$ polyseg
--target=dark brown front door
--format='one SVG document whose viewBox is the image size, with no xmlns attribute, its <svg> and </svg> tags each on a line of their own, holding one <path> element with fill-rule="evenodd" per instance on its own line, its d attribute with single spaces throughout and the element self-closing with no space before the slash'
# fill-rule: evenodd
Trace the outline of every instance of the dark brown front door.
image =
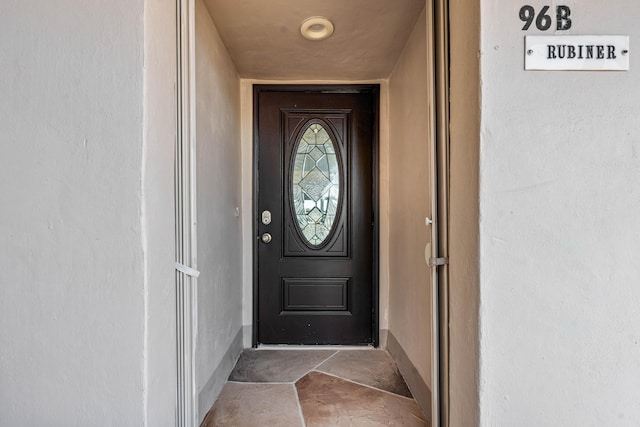
<svg viewBox="0 0 640 427">
<path fill-rule="evenodd" d="M 377 204 L 375 163 L 376 158 L 378 87 L 369 85 L 330 87 L 289 87 L 255 86 L 256 170 L 255 174 L 256 225 L 255 326 L 254 344 L 377 344 L 377 228 L 374 216 Z"/>
</svg>

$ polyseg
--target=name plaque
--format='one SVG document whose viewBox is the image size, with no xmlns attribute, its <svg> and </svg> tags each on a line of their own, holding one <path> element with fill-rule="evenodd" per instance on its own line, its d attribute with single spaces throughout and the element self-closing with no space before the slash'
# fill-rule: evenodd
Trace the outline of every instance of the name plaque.
<svg viewBox="0 0 640 427">
<path fill-rule="evenodd" d="M 549 36 L 527 35 L 525 39 L 525 70 L 553 70 L 612 71 L 629 71 L 629 36 L 609 35 L 573 35 Z"/>
</svg>

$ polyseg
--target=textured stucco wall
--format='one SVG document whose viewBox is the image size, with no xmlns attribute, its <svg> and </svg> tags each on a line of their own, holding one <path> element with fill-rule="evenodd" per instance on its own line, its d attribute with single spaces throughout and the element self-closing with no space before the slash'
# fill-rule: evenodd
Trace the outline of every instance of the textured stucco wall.
<svg viewBox="0 0 640 427">
<path fill-rule="evenodd" d="M 619 34 L 631 36 L 631 72 L 527 72 L 523 70 L 523 35 L 541 33 L 533 27 L 524 33 L 517 13 L 521 4 L 492 0 L 483 0 L 481 57 L 482 95 L 481 152 L 480 164 L 481 300 L 480 400 L 482 425 L 637 426 L 640 421 L 640 309 L 640 264 L 637 259 L 640 249 L 640 96 L 640 57 L 632 52 L 640 34 L 640 5 L 636 0 L 551 2 L 571 6 L 573 25 L 568 34 Z M 538 10 L 548 2 L 536 1 L 530 4 Z"/>
<path fill-rule="evenodd" d="M 426 264 L 424 255 L 425 245 L 431 241 L 431 229 L 426 226 L 425 218 L 431 215 L 430 155 L 429 124 L 429 83 L 427 69 L 426 9 L 422 11 L 389 80 L 389 231 L 389 330 L 395 337 L 428 386 L 433 390 L 431 361 L 432 295 L 431 270 Z"/>
<path fill-rule="evenodd" d="M 0 50 L 0 121 L 2 152 L 0 159 L 0 237 L 0 425 L 143 425 L 143 393 L 144 302 L 141 209 L 143 110 L 143 0 L 116 0 L 102 3 L 67 0 L 52 2 L 7 0 L 2 3 Z"/>
<path fill-rule="evenodd" d="M 234 359 L 241 349 L 241 341 L 236 340 L 242 326 L 242 242 L 240 217 L 236 215 L 235 208 L 241 206 L 240 121 L 240 80 L 207 10 L 202 1 L 198 0 L 196 4 L 196 88 L 197 206 L 198 264 L 201 275 L 198 281 L 198 329 L 196 349 L 196 374 L 199 397 L 199 416 L 201 420 L 215 399 L 233 366 Z"/>
<path fill-rule="evenodd" d="M 175 276 L 174 159 L 176 136 L 176 81 L 175 0 L 145 0 L 144 17 L 144 121 L 145 125 L 143 151 L 143 199 L 142 216 L 145 278 L 145 400 L 146 426 L 175 426 L 176 392 L 176 295 Z"/>
</svg>

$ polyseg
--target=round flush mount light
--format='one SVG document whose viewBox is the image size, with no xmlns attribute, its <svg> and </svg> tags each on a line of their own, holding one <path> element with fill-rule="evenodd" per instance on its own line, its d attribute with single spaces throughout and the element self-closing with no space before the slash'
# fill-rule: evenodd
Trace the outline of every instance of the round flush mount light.
<svg viewBox="0 0 640 427">
<path fill-rule="evenodd" d="M 328 39 L 333 34 L 334 26 L 326 17 L 315 16 L 317 17 L 311 17 L 304 20 L 300 28 L 301 35 L 309 40 L 313 40 L 315 41 Z"/>
</svg>

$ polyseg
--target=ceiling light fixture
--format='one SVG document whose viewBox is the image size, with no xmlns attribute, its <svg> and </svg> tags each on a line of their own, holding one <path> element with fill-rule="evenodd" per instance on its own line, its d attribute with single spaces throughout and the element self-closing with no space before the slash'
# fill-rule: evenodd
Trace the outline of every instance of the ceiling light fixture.
<svg viewBox="0 0 640 427">
<path fill-rule="evenodd" d="M 319 41 L 320 40 L 324 40 L 330 37 L 333 33 L 334 29 L 334 25 L 326 17 L 314 16 L 316 17 L 311 17 L 304 20 L 300 28 L 301 35 L 309 40 Z"/>
</svg>

